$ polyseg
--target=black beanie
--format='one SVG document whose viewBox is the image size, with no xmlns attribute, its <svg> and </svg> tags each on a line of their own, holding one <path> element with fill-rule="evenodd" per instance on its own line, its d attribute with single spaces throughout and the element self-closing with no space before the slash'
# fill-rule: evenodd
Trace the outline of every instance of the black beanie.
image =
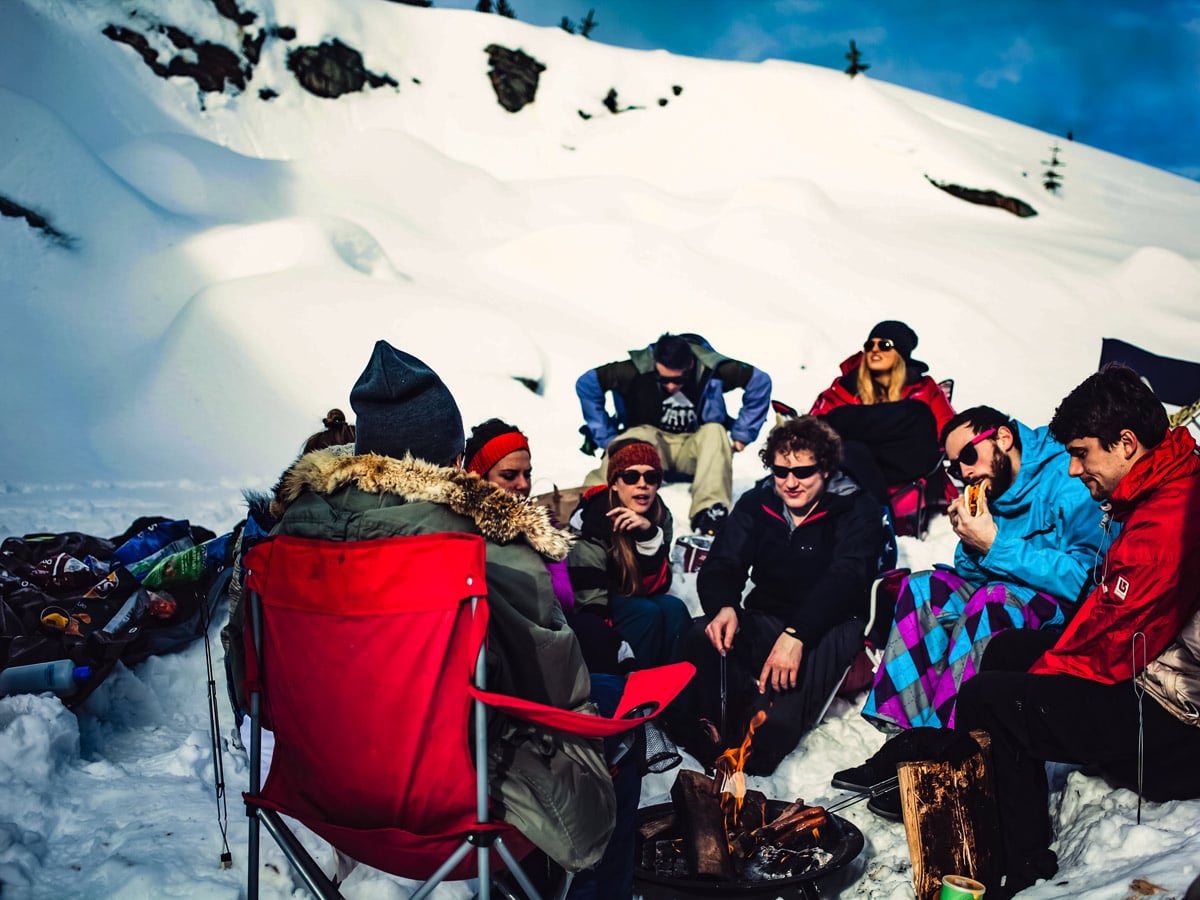
<svg viewBox="0 0 1200 900">
<path fill-rule="evenodd" d="M 371 359 L 350 392 L 350 403 L 356 414 L 356 453 L 372 453 L 398 458 L 410 453 L 416 458 L 439 465 L 451 465 L 464 448 L 464 435 L 461 414 L 453 397 L 438 375 L 419 359 L 395 348 L 384 340 L 375 343 Z"/>
<path fill-rule="evenodd" d="M 918 343 L 918 336 L 908 325 L 903 322 L 895 320 L 886 320 L 875 325 L 869 334 L 869 339 L 879 338 L 891 340 L 906 363 L 908 371 L 908 380 L 913 380 L 923 375 L 929 368 L 927 364 L 912 357 L 912 353 Z"/>
<path fill-rule="evenodd" d="M 879 338 L 891 340 L 906 362 L 910 361 L 912 353 L 918 343 L 918 336 L 907 324 L 894 320 L 888 320 L 876 324 L 869 333 L 869 339 Z"/>
</svg>

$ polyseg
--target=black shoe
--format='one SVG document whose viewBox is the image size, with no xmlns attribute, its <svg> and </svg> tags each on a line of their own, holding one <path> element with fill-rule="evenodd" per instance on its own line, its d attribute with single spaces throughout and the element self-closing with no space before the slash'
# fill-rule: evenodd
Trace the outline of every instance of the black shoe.
<svg viewBox="0 0 1200 900">
<path fill-rule="evenodd" d="M 894 788 L 876 795 L 867 801 L 867 809 L 888 820 L 899 822 L 903 821 L 900 793 L 898 788 Z"/>
<path fill-rule="evenodd" d="M 831 781 L 833 788 L 865 792 L 875 785 L 895 776 L 898 764 L 915 760 L 946 761 L 957 765 L 979 750 L 974 740 L 964 733 L 938 728 L 920 727 L 903 731 L 888 740 L 878 751 L 859 766 L 835 772 Z"/>
<path fill-rule="evenodd" d="M 691 528 L 695 533 L 702 534 L 715 535 L 728 515 L 728 510 L 723 503 L 717 503 L 699 512 L 691 520 Z"/>
</svg>

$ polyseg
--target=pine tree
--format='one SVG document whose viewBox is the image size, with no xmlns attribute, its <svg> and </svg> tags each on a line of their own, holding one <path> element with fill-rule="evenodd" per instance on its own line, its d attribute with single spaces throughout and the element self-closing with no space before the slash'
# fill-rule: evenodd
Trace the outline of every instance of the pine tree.
<svg viewBox="0 0 1200 900">
<path fill-rule="evenodd" d="M 563 16 L 560 23 L 559 27 L 563 30 L 570 34 L 576 34 L 575 26 L 567 16 Z"/>
<path fill-rule="evenodd" d="M 495 12 L 499 15 L 513 19 L 517 18 L 514 10 L 506 0 L 497 0 L 495 7 Z"/>
<path fill-rule="evenodd" d="M 589 9 L 587 16 L 580 22 L 579 31 L 580 35 L 586 38 L 590 38 L 590 33 L 598 24 L 594 18 L 594 9 Z"/>
<path fill-rule="evenodd" d="M 1043 187 L 1048 191 L 1055 194 L 1061 189 L 1063 177 L 1056 169 L 1067 165 L 1057 157 L 1061 148 L 1055 143 L 1051 149 L 1051 160 L 1041 162 L 1049 168 L 1043 173 Z"/>
<path fill-rule="evenodd" d="M 476 11 L 489 14 L 493 12 L 492 4 L 491 0 L 478 0 Z"/>
<path fill-rule="evenodd" d="M 869 64 L 860 62 L 861 53 L 857 48 L 854 40 L 850 39 L 850 51 L 844 56 L 851 63 L 844 71 L 852 78 L 859 73 L 865 71 L 870 68 Z"/>
</svg>

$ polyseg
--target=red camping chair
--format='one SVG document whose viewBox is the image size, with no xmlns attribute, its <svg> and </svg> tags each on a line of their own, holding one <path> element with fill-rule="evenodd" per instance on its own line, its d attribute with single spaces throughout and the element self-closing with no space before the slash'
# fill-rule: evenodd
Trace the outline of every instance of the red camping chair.
<svg viewBox="0 0 1200 900">
<path fill-rule="evenodd" d="M 940 459 L 934 469 L 911 482 L 889 487 L 889 503 L 896 532 L 899 536 L 910 535 L 923 540 L 931 517 L 939 513 L 944 513 L 949 504 L 959 493 L 947 475 Z M 937 384 L 948 403 L 952 401 L 954 386 L 954 379 L 944 379 Z"/>
<path fill-rule="evenodd" d="M 634 673 L 613 719 L 589 716 L 485 691 L 484 646 L 488 617 L 484 540 L 467 534 L 432 534 L 350 543 L 277 536 L 247 553 L 247 691 L 252 724 L 250 790 L 244 795 L 250 820 L 248 897 L 257 898 L 259 825 L 264 825 L 316 897 L 340 897 L 336 883 L 324 874 L 279 815 L 296 819 L 350 858 L 390 873 L 427 882 L 412 898 L 424 898 L 441 881 L 479 877 L 479 897 L 489 898 L 492 849 L 530 897 L 539 896 L 517 862 L 533 845 L 512 826 L 489 819 L 487 767 L 472 760 L 486 760 L 487 707 L 573 734 L 602 738 L 638 726 L 671 701 L 692 676 L 692 666 L 683 664 Z M 261 728 L 272 728 L 276 746 L 266 782 L 260 791 Z M 468 740 L 473 705 L 474 748 Z"/>
</svg>

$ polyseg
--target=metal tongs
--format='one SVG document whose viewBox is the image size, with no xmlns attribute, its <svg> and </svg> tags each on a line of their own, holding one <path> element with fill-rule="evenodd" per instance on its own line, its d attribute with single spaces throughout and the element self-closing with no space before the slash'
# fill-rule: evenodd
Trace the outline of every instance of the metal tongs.
<svg viewBox="0 0 1200 900">
<path fill-rule="evenodd" d="M 863 800 L 873 798 L 898 787 L 898 776 L 893 776 L 873 785 L 864 791 L 852 793 L 848 796 L 825 807 L 827 813 L 831 814 L 839 812 Z"/>
</svg>

